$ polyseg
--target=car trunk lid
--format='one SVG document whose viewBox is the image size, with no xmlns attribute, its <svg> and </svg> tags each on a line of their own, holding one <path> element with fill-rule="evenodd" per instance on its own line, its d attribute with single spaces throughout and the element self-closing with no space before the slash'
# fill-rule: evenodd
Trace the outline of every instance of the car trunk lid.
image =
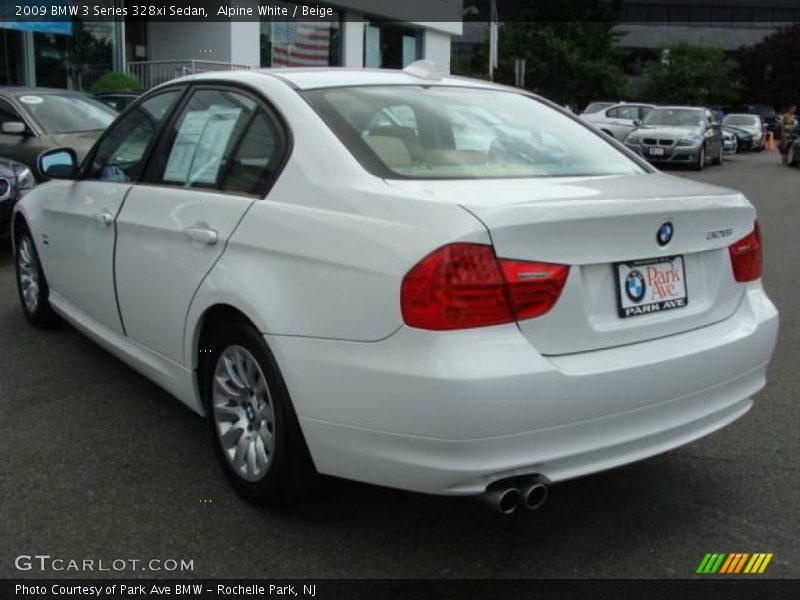
<svg viewBox="0 0 800 600">
<path fill-rule="evenodd" d="M 543 355 L 557 355 L 600 349 L 667 336 L 714 323 L 732 315 L 740 301 L 744 288 L 733 280 L 727 247 L 753 230 L 754 209 L 740 193 L 657 173 L 645 175 L 501 180 L 454 180 L 450 181 L 392 180 L 390 185 L 406 188 L 432 199 L 460 204 L 486 225 L 498 257 L 570 265 L 570 274 L 556 306 L 543 316 L 518 322 L 521 331 Z M 635 268 L 647 278 L 649 269 L 662 260 L 672 259 L 672 264 L 662 263 L 649 288 L 682 267 L 682 284 L 687 296 L 684 306 L 622 318 L 622 303 L 638 306 L 627 297 L 625 275 Z M 673 232 L 672 240 L 662 247 L 657 240 L 657 231 L 668 222 Z M 630 264 L 640 260 L 649 264 Z"/>
</svg>

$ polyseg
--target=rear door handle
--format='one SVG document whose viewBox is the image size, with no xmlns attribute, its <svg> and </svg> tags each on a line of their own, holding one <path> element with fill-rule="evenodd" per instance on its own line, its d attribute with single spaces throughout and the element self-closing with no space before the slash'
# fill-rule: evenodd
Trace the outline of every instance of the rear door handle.
<svg viewBox="0 0 800 600">
<path fill-rule="evenodd" d="M 104 210 L 99 213 L 95 217 L 98 223 L 102 226 L 107 227 L 114 223 L 114 217 L 108 210 Z"/>
<path fill-rule="evenodd" d="M 191 241 L 208 245 L 213 245 L 217 243 L 218 239 L 218 232 L 210 228 L 204 224 L 197 224 L 192 226 L 186 227 L 182 230 L 184 236 Z"/>
</svg>

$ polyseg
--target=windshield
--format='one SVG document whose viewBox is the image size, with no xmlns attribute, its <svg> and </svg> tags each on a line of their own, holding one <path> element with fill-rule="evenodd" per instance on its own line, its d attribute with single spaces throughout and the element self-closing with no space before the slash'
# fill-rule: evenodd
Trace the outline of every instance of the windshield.
<svg viewBox="0 0 800 600">
<path fill-rule="evenodd" d="M 63 134 L 105 129 L 114 119 L 117 113 L 110 108 L 96 100 L 76 94 L 48 94 L 22 94 L 17 96 L 18 101 L 47 134 Z"/>
<path fill-rule="evenodd" d="M 446 178 L 484 178 L 607 175 L 640 173 L 644 170 L 603 138 L 569 117 L 532 98 L 518 93 L 483 89 L 436 86 L 371 86 L 310 90 L 303 95 L 366 169 L 378 176 L 425 179 Z"/>
<path fill-rule="evenodd" d="M 690 109 L 677 109 L 657 108 L 652 110 L 643 122 L 645 125 L 662 126 L 693 127 L 699 127 L 705 124 L 704 113 L 702 110 Z"/>
<path fill-rule="evenodd" d="M 727 115 L 723 120 L 723 124 L 727 125 L 740 126 L 751 126 L 760 125 L 760 120 L 757 116 L 745 115 Z"/>
</svg>

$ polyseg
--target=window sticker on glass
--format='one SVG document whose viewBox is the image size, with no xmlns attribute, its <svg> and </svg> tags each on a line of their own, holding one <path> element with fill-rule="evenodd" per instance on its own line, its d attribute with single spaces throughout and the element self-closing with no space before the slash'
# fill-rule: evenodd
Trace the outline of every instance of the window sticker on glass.
<svg viewBox="0 0 800 600">
<path fill-rule="evenodd" d="M 191 186 L 196 184 L 207 185 L 216 185 L 230 139 L 234 129 L 242 112 L 242 108 L 233 108 L 214 105 L 207 110 L 201 111 L 191 111 L 186 114 L 181 124 L 164 173 L 164 181 Z"/>
</svg>

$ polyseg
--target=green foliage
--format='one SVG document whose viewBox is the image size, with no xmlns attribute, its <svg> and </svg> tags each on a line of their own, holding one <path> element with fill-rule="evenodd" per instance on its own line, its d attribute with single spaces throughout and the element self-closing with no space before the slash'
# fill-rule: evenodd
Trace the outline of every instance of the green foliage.
<svg viewBox="0 0 800 600">
<path fill-rule="evenodd" d="M 683 42 L 677 42 L 666 46 L 662 60 L 651 62 L 645 65 L 643 70 L 645 81 L 641 95 L 642 99 L 661 104 L 724 105 L 735 102 L 738 98 L 738 65 L 720 48 Z"/>
<path fill-rule="evenodd" d="M 513 62 L 515 58 L 526 59 L 526 87 L 558 103 L 582 106 L 593 100 L 619 100 L 625 96 L 627 80 L 621 67 L 622 53 L 618 46 L 618 37 L 611 31 L 615 23 L 608 21 L 574 22 L 506 22 L 500 29 L 499 53 L 501 58 L 497 80 L 513 84 Z"/>
<path fill-rule="evenodd" d="M 90 88 L 90 93 L 95 94 L 104 92 L 119 91 L 137 91 L 142 89 L 142 86 L 138 79 L 122 72 L 107 72 L 95 81 Z"/>
<path fill-rule="evenodd" d="M 611 31 L 616 24 L 621 4 L 620 0 L 562 0 L 555 2 L 548 0 L 529 0 L 517 14 L 510 15 L 514 20 L 499 23 L 498 65 L 494 77 L 495 81 L 514 85 L 514 59 L 524 59 L 526 63 L 525 87 L 561 104 L 581 106 L 593 100 L 603 99 L 618 100 L 625 96 L 627 80 L 621 67 L 623 53 L 618 44 L 618 36 Z M 488 33 L 483 42 L 468 57 L 457 56 L 451 68 L 454 73 L 486 77 L 488 70 Z"/>
<path fill-rule="evenodd" d="M 780 30 L 768 36 L 757 45 L 743 48 L 735 54 L 740 66 L 744 94 L 742 98 L 752 103 L 763 103 L 773 106 L 779 110 L 787 105 L 800 103 L 800 24 Z"/>
</svg>

